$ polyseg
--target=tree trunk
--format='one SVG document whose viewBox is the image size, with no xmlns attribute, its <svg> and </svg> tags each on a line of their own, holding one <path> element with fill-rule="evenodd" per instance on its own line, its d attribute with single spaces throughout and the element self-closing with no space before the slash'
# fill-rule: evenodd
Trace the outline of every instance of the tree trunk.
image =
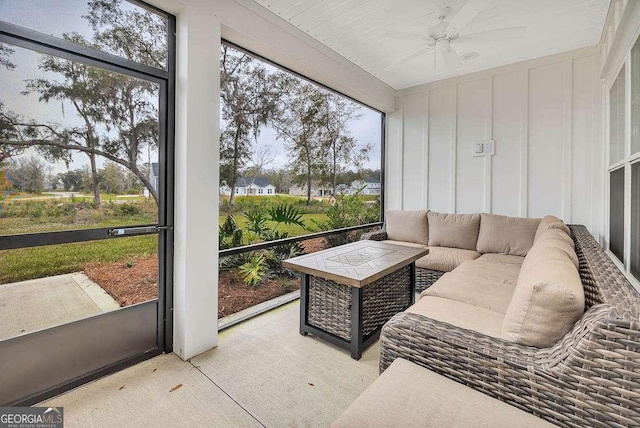
<svg viewBox="0 0 640 428">
<path fill-rule="evenodd" d="M 311 170 L 309 167 L 307 170 L 307 205 L 310 205 L 311 195 Z"/>
<path fill-rule="evenodd" d="M 100 187 L 99 178 L 97 168 L 96 159 L 96 155 L 92 153 L 88 153 L 89 159 L 90 157 L 92 180 L 92 184 L 94 196 L 94 203 L 97 207 L 101 206 L 101 202 Z"/>
<path fill-rule="evenodd" d="M 333 183 L 332 191 L 332 195 L 334 195 L 335 197 L 336 192 L 336 188 L 337 182 L 336 184 L 337 174 L 337 164 L 334 156 L 333 168 L 332 173 L 332 185 Z"/>
<path fill-rule="evenodd" d="M 231 190 L 230 201 L 229 201 L 232 212 L 235 206 L 235 199 L 237 176 L 239 159 L 238 148 L 239 132 L 237 128 L 234 137 L 234 154 L 232 174 L 232 182 L 230 185 Z"/>
</svg>

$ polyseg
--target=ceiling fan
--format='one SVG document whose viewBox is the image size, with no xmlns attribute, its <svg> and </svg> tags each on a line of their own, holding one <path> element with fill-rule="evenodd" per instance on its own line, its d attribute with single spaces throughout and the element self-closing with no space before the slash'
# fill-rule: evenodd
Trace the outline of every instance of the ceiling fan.
<svg viewBox="0 0 640 428">
<path fill-rule="evenodd" d="M 434 53 L 434 69 L 436 50 L 439 51 L 445 65 L 448 69 L 455 69 L 462 66 L 461 58 L 451 45 L 472 41 L 501 41 L 506 39 L 521 38 L 528 27 L 516 27 L 496 29 L 461 35 L 460 33 L 485 7 L 487 0 L 468 0 L 462 8 L 455 14 L 451 20 L 443 13 L 439 18 L 439 23 L 428 28 L 427 35 L 415 33 L 399 32 L 386 32 L 387 36 L 397 39 L 419 39 L 425 43 L 425 47 L 385 67 L 384 71 L 390 71 L 399 65 L 426 53 L 433 49 Z"/>
</svg>

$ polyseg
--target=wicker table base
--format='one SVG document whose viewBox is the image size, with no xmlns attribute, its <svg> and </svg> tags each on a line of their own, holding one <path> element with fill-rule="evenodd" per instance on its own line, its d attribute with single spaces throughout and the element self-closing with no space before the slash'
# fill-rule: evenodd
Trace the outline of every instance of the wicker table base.
<svg viewBox="0 0 640 428">
<path fill-rule="evenodd" d="M 359 360 L 365 349 L 379 337 L 382 325 L 394 315 L 414 303 L 415 295 L 415 264 L 411 263 L 363 287 L 354 287 L 309 274 L 302 274 L 301 280 L 300 331 L 301 335 L 312 334 L 350 351 L 352 358 Z"/>
</svg>

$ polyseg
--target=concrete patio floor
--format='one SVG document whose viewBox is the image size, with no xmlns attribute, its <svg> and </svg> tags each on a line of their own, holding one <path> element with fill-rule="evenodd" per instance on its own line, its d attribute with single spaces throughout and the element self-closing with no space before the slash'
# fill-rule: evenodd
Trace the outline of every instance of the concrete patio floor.
<svg viewBox="0 0 640 428">
<path fill-rule="evenodd" d="M 0 285 L 0 341 L 24 334 L 60 325 L 121 308 L 119 304 L 97 284 L 92 281 L 82 272 L 73 273 Z"/>
<path fill-rule="evenodd" d="M 299 302 L 295 301 L 220 332 L 219 347 L 185 362 L 173 354 L 163 355 L 81 387 L 41 404 L 48 406 L 64 406 L 66 427 L 132 427 L 147 426 L 170 427 L 246 427 L 255 426 L 278 427 L 286 426 L 327 427 L 378 375 L 379 346 L 377 342 L 366 350 L 359 361 L 352 360 L 348 352 L 311 336 L 301 336 L 298 331 Z"/>
</svg>

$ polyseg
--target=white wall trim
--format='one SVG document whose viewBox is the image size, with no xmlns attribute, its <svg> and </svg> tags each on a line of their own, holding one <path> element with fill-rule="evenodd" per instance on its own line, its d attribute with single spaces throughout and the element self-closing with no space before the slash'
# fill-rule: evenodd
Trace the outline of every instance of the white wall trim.
<svg viewBox="0 0 640 428">
<path fill-rule="evenodd" d="M 520 198 L 519 213 L 520 217 L 528 217 L 528 149 L 529 133 L 528 129 L 529 117 L 529 68 L 524 68 L 521 72 L 521 97 L 520 134 Z"/>
<path fill-rule="evenodd" d="M 457 123 L 459 96 L 459 90 L 458 85 L 454 85 L 455 92 L 454 101 L 454 114 L 452 119 L 450 139 L 449 140 L 450 149 L 449 188 L 449 213 L 456 213 L 457 178 Z"/>
<path fill-rule="evenodd" d="M 403 180 L 404 145 L 403 124 L 403 103 L 400 99 L 397 111 L 386 114 L 385 139 L 385 202 L 385 209 L 403 209 Z"/>
<path fill-rule="evenodd" d="M 484 159 L 484 212 L 488 213 L 492 213 L 492 200 L 493 178 L 493 156 L 486 156 Z M 484 140 L 493 140 L 493 122 L 494 90 L 494 80 L 495 76 L 493 76 L 488 79 L 489 88 L 490 92 L 488 112 L 485 118 L 485 131 Z"/>
<path fill-rule="evenodd" d="M 564 60 L 563 67 L 563 211 L 562 209 L 564 222 L 572 223 L 572 176 L 573 172 L 572 165 L 572 114 L 573 82 L 572 84 L 573 74 L 574 58 Z"/>
<path fill-rule="evenodd" d="M 426 92 L 424 99 L 425 115 L 422 126 L 423 126 L 423 140 L 422 163 L 425 172 L 422 176 L 422 185 L 423 193 L 422 200 L 422 206 L 424 207 L 428 206 L 429 186 L 428 187 L 429 178 L 429 149 L 430 145 L 429 132 L 429 123 L 430 101 L 430 92 Z"/>
</svg>

